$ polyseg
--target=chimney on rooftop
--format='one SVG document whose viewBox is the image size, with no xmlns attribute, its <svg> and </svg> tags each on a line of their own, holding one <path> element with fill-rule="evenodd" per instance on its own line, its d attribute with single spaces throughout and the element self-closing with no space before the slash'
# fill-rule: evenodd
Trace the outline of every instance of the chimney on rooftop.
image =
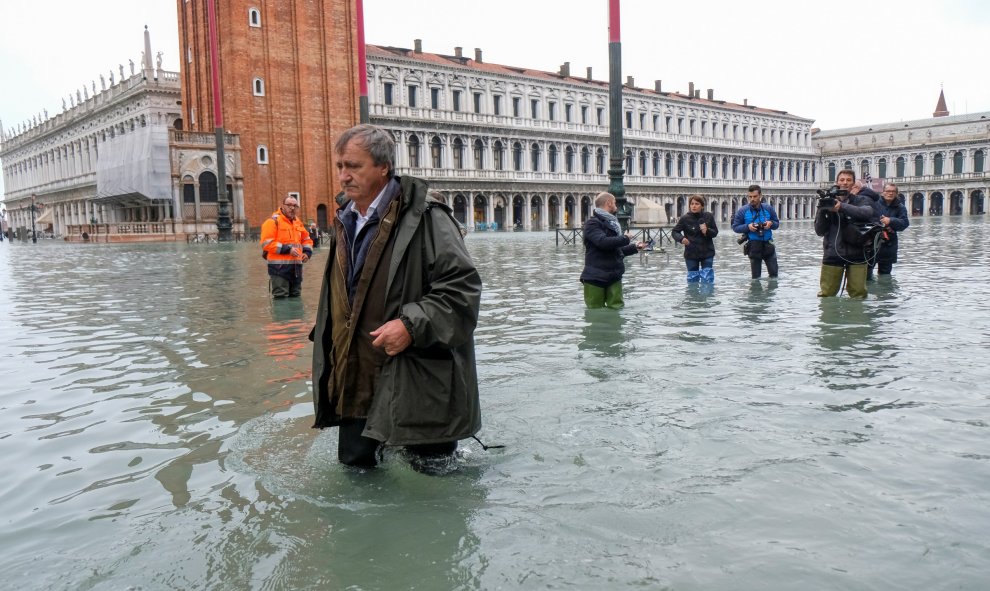
<svg viewBox="0 0 990 591">
<path fill-rule="evenodd" d="M 569 77 L 570 75 L 570 63 L 568 62 L 563 62 L 565 63 L 560 66 L 560 70 L 559 72 L 561 76 L 565 77 Z"/>
<path fill-rule="evenodd" d="M 479 48 L 475 48 L 475 62 L 479 63 L 483 63 L 482 56 L 482 50 Z"/>
<path fill-rule="evenodd" d="M 655 80 L 655 90 L 658 94 L 662 92 L 661 88 L 662 88 L 661 80 Z"/>
<path fill-rule="evenodd" d="M 593 80 L 592 73 L 592 67 L 587 67 L 586 70 L 586 74 L 587 80 Z"/>
<path fill-rule="evenodd" d="M 462 58 L 462 47 L 456 47 L 454 48 L 455 52 L 455 57 L 460 58 Z"/>
<path fill-rule="evenodd" d="M 634 78 L 633 76 L 627 76 L 627 80 L 626 85 L 630 87 L 635 87 Z"/>
<path fill-rule="evenodd" d="M 689 87 L 688 94 L 689 98 L 694 96 L 694 84 L 693 82 L 689 82 Z"/>
<path fill-rule="evenodd" d="M 743 102 L 743 106 L 748 106 L 748 99 L 746 99 L 744 98 Z"/>
<path fill-rule="evenodd" d="M 695 98 L 700 98 L 700 89 L 696 89 L 693 96 Z"/>
<path fill-rule="evenodd" d="M 713 89 L 707 89 L 707 99 L 710 101 L 714 100 L 714 93 Z"/>
<path fill-rule="evenodd" d="M 414 42 L 414 52 L 418 54 L 422 54 L 422 40 L 420 39 L 415 39 Z"/>
</svg>

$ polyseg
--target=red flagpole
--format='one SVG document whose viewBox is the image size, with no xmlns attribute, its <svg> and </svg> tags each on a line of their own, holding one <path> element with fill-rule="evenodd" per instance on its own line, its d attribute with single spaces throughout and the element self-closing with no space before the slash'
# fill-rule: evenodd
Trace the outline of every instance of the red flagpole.
<svg viewBox="0 0 990 591">
<path fill-rule="evenodd" d="M 359 96 L 359 107 L 360 123 L 370 123 L 370 112 L 368 94 L 366 57 L 366 47 L 364 27 L 363 0 L 356 0 L 356 7 L 358 58 Z"/>
</svg>

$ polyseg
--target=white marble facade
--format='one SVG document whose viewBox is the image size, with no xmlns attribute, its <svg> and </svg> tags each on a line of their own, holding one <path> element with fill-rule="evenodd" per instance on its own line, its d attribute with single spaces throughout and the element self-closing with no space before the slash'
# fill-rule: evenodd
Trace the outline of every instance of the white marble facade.
<svg viewBox="0 0 990 591">
<path fill-rule="evenodd" d="M 555 74 L 484 63 L 478 50 L 473 61 L 459 55 L 446 56 L 403 49 L 368 46 L 369 103 L 372 122 L 392 130 L 397 140 L 397 171 L 428 179 L 453 207 L 459 219 L 472 229 L 516 225 L 522 229 L 542 230 L 557 227 L 579 227 L 588 214 L 594 194 L 608 188 L 608 82 L 570 76 L 567 63 Z M 640 88 L 627 79 L 623 92 L 624 185 L 631 203 L 647 199 L 661 205 L 669 218 L 685 212 L 687 196 L 696 192 L 706 197 L 719 218 L 726 221 L 745 200 L 748 185 L 757 183 L 783 219 L 801 219 L 813 216 L 814 192 L 821 180 L 820 160 L 811 142 L 812 120 L 768 109 L 716 100 L 713 92 L 672 93 Z"/>
<path fill-rule="evenodd" d="M 31 203 L 36 203 L 35 226 L 39 232 L 69 239 L 81 239 L 83 234 L 110 234 L 99 239 L 169 240 L 184 235 L 216 234 L 216 175 L 214 134 L 182 133 L 179 74 L 152 67 L 149 59 L 143 67 L 126 75 L 121 64 L 119 79 L 111 72 L 109 86 L 101 75 L 99 91 L 93 82 L 92 92 L 77 92 L 57 115 L 40 117 L 26 125 L 0 133 L 0 156 L 5 188 L 4 203 L 7 225 L 12 228 L 32 228 Z M 231 212 L 236 232 L 243 232 L 243 196 L 239 146 L 235 135 L 226 139 L 228 184 L 234 188 Z M 214 187 L 204 203 L 200 203 L 202 180 L 212 178 Z"/>
<path fill-rule="evenodd" d="M 917 216 L 961 215 L 982 215 L 986 212 L 988 187 L 990 180 L 987 159 L 990 154 L 990 112 L 880 124 L 818 132 L 813 137 L 813 142 L 823 161 L 823 181 L 832 181 L 839 170 L 852 169 L 860 179 L 868 175 L 877 186 L 885 181 L 895 182 L 911 214 Z"/>
</svg>

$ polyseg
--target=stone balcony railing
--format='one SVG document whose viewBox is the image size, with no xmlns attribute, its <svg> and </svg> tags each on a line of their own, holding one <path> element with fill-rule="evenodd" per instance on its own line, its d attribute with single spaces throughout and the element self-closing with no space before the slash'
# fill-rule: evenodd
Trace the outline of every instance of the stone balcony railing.
<svg viewBox="0 0 990 591">
<path fill-rule="evenodd" d="M 973 182 L 985 184 L 990 183 L 990 171 L 982 172 L 952 173 L 937 175 L 924 175 L 883 177 L 884 181 L 893 183 L 917 186 L 918 185 L 943 185 L 950 184 L 955 185 Z M 819 185 L 823 188 L 827 188 L 835 184 L 834 181 L 822 181 Z"/>
<path fill-rule="evenodd" d="M 557 120 L 553 121 L 491 114 L 460 112 L 395 105 L 376 105 L 370 105 L 371 117 L 401 121 L 404 128 L 419 120 L 425 124 L 434 125 L 439 122 L 454 125 L 478 125 L 486 128 L 515 129 L 540 135 L 546 139 L 547 132 L 559 134 L 578 134 L 602 138 L 608 138 L 609 130 L 607 125 L 584 124 Z M 724 138 L 623 128 L 624 140 L 637 140 L 643 143 L 659 143 L 689 146 L 696 149 L 715 148 L 737 150 L 749 152 L 758 151 L 777 157 L 818 156 L 812 145 L 805 146 L 746 141 Z"/>
<path fill-rule="evenodd" d="M 212 132 L 183 131 L 181 130 L 169 129 L 170 142 L 176 144 L 181 144 L 205 146 L 216 146 L 216 134 Z M 236 134 L 224 133 L 224 147 L 239 148 L 239 135 Z"/>
<path fill-rule="evenodd" d="M 395 169 L 400 175 L 406 174 L 430 180 L 481 182 L 496 181 L 526 183 L 561 183 L 594 185 L 599 187 L 608 185 L 609 179 L 606 174 L 496 170 L 403 167 L 399 166 Z M 659 176 L 625 175 L 622 179 L 626 185 L 637 187 L 646 186 L 668 186 L 722 188 L 744 188 L 750 184 L 757 183 L 765 190 L 770 189 L 811 190 L 817 187 L 818 183 L 810 181 L 791 181 L 769 180 L 677 177 Z"/>
<path fill-rule="evenodd" d="M 156 77 L 147 78 L 139 71 L 108 86 L 81 100 L 63 111 L 31 125 L 19 133 L 5 138 L 2 144 L 2 151 L 9 151 L 51 132 L 62 129 L 73 121 L 87 116 L 109 105 L 118 97 L 140 87 L 155 86 L 163 86 L 179 92 L 179 73 L 158 70 L 153 72 Z"/>
</svg>

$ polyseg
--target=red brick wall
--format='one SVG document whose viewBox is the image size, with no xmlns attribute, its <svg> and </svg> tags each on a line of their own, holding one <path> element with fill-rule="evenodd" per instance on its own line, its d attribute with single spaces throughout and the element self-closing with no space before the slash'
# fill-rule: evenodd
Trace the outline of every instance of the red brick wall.
<svg viewBox="0 0 990 591">
<path fill-rule="evenodd" d="M 316 219 L 317 206 L 324 203 L 331 212 L 334 208 L 333 198 L 339 190 L 332 147 L 337 135 L 358 122 L 358 93 L 355 8 L 353 0 L 281 0 L 275 3 L 258 0 L 216 0 L 220 46 L 221 97 L 225 131 L 240 135 L 246 216 L 248 226 L 259 226 L 289 192 L 301 192 L 302 220 Z M 184 128 L 212 132 L 214 127 L 206 0 L 177 0 L 178 13 Z M 267 145 L 269 165 L 257 164 L 257 145 Z M 253 78 L 263 78 L 266 96 L 253 96 Z M 260 10 L 261 28 L 249 26 L 249 8 Z M 192 59 L 189 63 L 187 49 L 191 51 Z"/>
</svg>

